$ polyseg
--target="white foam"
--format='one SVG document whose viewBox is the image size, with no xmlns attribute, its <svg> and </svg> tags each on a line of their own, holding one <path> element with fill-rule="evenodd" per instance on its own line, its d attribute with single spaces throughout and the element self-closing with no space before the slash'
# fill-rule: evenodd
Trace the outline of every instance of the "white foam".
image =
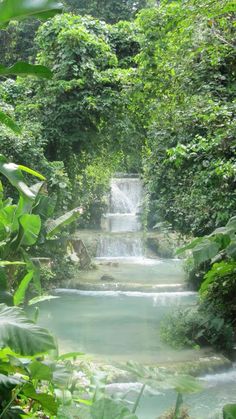
<svg viewBox="0 0 236 419">
<path fill-rule="evenodd" d="M 104 261 L 111 262 L 113 261 L 118 262 L 132 264 L 150 265 L 157 265 L 163 263 L 163 260 L 157 259 L 151 259 L 143 257 L 138 257 L 134 256 L 132 257 L 97 257 L 96 260 L 99 261 Z"/>
<path fill-rule="evenodd" d="M 158 288 L 176 288 L 183 287 L 183 284 L 179 283 L 167 283 L 165 284 L 157 284 L 153 286 L 153 289 Z"/>
<path fill-rule="evenodd" d="M 218 384 L 234 382 L 235 384 L 236 380 L 236 367 L 224 372 L 213 374 L 208 374 L 202 377 L 199 378 L 203 381 L 204 381 L 208 383 L 212 386 L 214 385 L 215 386 Z"/>
<path fill-rule="evenodd" d="M 114 383 L 106 385 L 106 389 L 109 394 L 120 393 L 124 393 L 135 392 L 139 393 L 143 385 L 142 383 L 136 382 L 130 382 L 126 383 Z M 154 389 L 147 385 L 145 388 L 145 393 L 147 392 L 153 395 L 157 395 L 164 394 L 158 391 L 159 390 Z"/>
<path fill-rule="evenodd" d="M 69 289 L 63 288 L 54 289 L 56 293 L 75 294 L 83 296 L 105 297 L 103 296 L 112 297 L 126 296 L 129 297 L 138 297 L 158 299 L 168 298 L 172 299 L 192 296 L 196 296 L 198 293 L 191 291 L 179 291 L 173 292 L 169 291 L 163 292 L 152 292 L 130 291 L 105 291 L 85 290 Z"/>
</svg>

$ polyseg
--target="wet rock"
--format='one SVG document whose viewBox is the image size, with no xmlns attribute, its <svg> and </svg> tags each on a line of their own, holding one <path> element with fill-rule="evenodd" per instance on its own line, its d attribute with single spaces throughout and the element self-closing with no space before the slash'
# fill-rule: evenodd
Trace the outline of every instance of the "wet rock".
<svg viewBox="0 0 236 419">
<path fill-rule="evenodd" d="M 109 275 L 105 275 L 107 274 L 103 275 L 102 276 L 100 279 L 102 281 L 114 281 L 115 279 L 113 276 Z"/>
</svg>

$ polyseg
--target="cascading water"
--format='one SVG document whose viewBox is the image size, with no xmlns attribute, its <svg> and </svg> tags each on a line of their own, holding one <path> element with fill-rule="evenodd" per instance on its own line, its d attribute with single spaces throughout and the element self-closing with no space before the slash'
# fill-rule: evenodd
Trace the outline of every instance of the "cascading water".
<svg viewBox="0 0 236 419">
<path fill-rule="evenodd" d="M 142 244 L 140 238 L 133 238 L 101 237 L 99 245 L 99 257 L 115 258 L 116 257 L 120 258 L 135 257 L 142 257 L 143 255 Z"/>
<path fill-rule="evenodd" d="M 40 312 L 40 321 L 43 326 L 54 330 L 65 352 L 78 351 L 90 354 L 100 361 L 122 363 L 132 360 L 140 365 L 157 366 L 163 365 L 164 369 L 170 365 L 187 363 L 197 370 L 202 365 L 217 365 L 217 358 L 222 366 L 220 357 L 207 349 L 172 349 L 161 340 L 160 331 L 162 321 L 173 309 L 194 306 L 197 301 L 196 293 L 185 290 L 182 264 L 179 260 L 149 259 L 144 257 L 140 218 L 140 214 L 143 194 L 141 180 L 136 177 L 127 176 L 112 179 L 108 213 L 103 218 L 104 230 L 101 234 L 97 258 L 105 260 L 98 263 L 97 269 L 81 272 L 84 283 L 76 289 L 59 289 L 54 292 L 58 298 L 43 302 Z M 236 370 L 234 366 L 230 371 L 200 377 L 204 388 L 203 392 L 185 395 L 185 401 L 190 407 L 191 418 L 212 419 L 218 418 L 224 404 L 236 402 L 236 386 L 235 382 Z M 176 403 L 176 394 L 173 390 L 163 388 L 160 392 L 153 388 L 147 386 L 137 409 L 138 419 L 153 419 L 162 414 Z M 106 386 L 107 394 L 118 395 L 123 399 L 127 398 L 127 403 L 135 403 L 142 384 L 125 382 Z"/>
<path fill-rule="evenodd" d="M 126 177 L 128 178 L 116 178 L 112 179 L 111 184 L 111 199 L 110 208 L 112 213 L 130 214 L 134 215 L 139 212 L 142 198 L 142 186 L 141 182 L 139 178 L 132 178 Z"/>
<path fill-rule="evenodd" d="M 111 182 L 111 189 L 108 213 L 104 215 L 104 224 L 106 232 L 115 233 L 121 233 L 121 234 L 102 235 L 98 249 L 98 258 L 139 258 L 143 256 L 142 243 L 141 238 L 134 235 L 127 236 L 123 233 L 133 233 L 141 230 L 140 215 L 143 192 L 142 184 L 139 178 L 135 177 L 124 177 L 120 178 L 113 178 Z"/>
</svg>

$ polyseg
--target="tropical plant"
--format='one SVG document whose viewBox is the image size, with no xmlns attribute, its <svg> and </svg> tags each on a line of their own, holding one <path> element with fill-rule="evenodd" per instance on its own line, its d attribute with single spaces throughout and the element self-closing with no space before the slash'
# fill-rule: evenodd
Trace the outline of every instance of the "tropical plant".
<svg viewBox="0 0 236 419">
<path fill-rule="evenodd" d="M 236 417 L 236 405 L 234 404 L 227 404 L 229 405 L 225 405 L 223 409 L 223 419 L 235 419 Z"/>
<path fill-rule="evenodd" d="M 209 235 L 197 238 L 185 246 L 184 246 L 177 251 L 177 255 L 191 249 L 194 262 L 196 267 L 205 262 L 210 262 L 212 267 L 205 276 L 201 288 L 202 293 L 206 291 L 208 287 L 214 280 L 215 276 L 223 277 L 234 272 L 236 267 L 236 242 L 235 238 L 236 230 L 236 217 L 232 217 L 224 227 L 217 228 Z"/>
<path fill-rule="evenodd" d="M 36 5 L 35 2 L 31 1 L 26 4 L 22 1 L 14 0 L 3 0 L 0 5 L 0 28 L 5 28 L 11 20 L 24 19 L 30 16 L 34 16 L 40 19 L 46 19 L 61 11 L 61 5 L 59 2 L 50 0 L 39 0 Z M 8 68 L 3 65 L 0 65 L 0 75 L 5 76 L 18 75 L 22 76 L 31 75 L 48 79 L 48 78 L 53 77 L 51 71 L 46 67 L 39 65 L 32 65 L 25 62 L 19 62 Z M 0 110 L 0 122 L 8 127 L 17 133 L 21 130 L 18 126 L 6 112 Z"/>
<path fill-rule="evenodd" d="M 234 333 L 236 318 L 236 312 L 235 308 L 236 302 L 235 296 L 236 284 L 235 278 L 236 268 L 236 244 L 235 240 L 236 226 L 236 217 L 232 217 L 224 227 L 217 228 L 209 235 L 197 238 L 177 251 L 177 255 L 191 250 L 193 262 L 194 264 L 189 272 L 190 277 L 189 283 L 196 280 L 196 276 L 199 272 L 200 292 L 200 305 L 194 309 L 189 309 L 174 313 L 169 318 L 165 320 L 162 329 L 162 336 L 164 340 L 173 345 L 179 346 L 190 345 L 203 345 L 209 343 L 215 347 L 225 349 L 229 351 L 233 348 L 235 338 Z"/>
<path fill-rule="evenodd" d="M 39 241 L 41 245 L 47 240 L 54 239 L 61 229 L 75 220 L 81 214 L 81 209 L 75 209 L 56 219 L 49 218 L 53 213 L 54 206 L 49 197 L 42 190 L 44 187 L 44 181 L 37 183 L 30 187 L 25 182 L 22 172 L 32 175 L 44 180 L 43 176 L 35 171 L 24 166 L 10 163 L 2 156 L 0 156 L 0 171 L 19 192 L 19 198 L 17 202 L 13 203 L 11 198 L 5 199 L 3 189 L 1 184 L 0 209 L 0 258 L 1 260 L 0 283 L 2 303 L 6 297 L 6 290 L 16 289 L 13 302 L 17 305 L 23 303 L 26 291 L 31 281 L 33 281 L 36 291 L 41 294 L 41 288 L 39 278 L 39 270 L 30 257 L 30 248 L 35 245 Z M 23 275 L 23 279 L 19 278 Z"/>
<path fill-rule="evenodd" d="M 135 1 L 133 0 L 123 0 L 119 2 L 115 0 L 105 0 L 103 3 L 102 8 L 99 0 L 81 0 L 79 3 L 75 0 L 64 0 L 65 5 L 66 9 L 80 15 L 91 15 L 101 20 L 104 20 L 109 23 L 114 23 L 121 20 L 131 20 L 139 10 L 147 6 L 149 2 L 148 0 L 139 0 Z"/>
<path fill-rule="evenodd" d="M 180 1 L 161 1 L 158 7 L 141 10 L 136 21 L 140 35 L 140 53 L 137 58 L 138 66 L 131 104 L 129 108 L 136 116 L 137 124 L 141 124 L 145 130 L 145 145 L 143 152 L 144 179 L 150 196 L 149 226 L 153 226 L 161 219 L 170 222 L 173 228 L 184 234 L 204 235 L 210 232 L 216 227 L 223 225 L 235 213 L 235 155 L 234 151 L 235 119 L 235 98 L 233 93 L 235 74 L 235 47 L 234 42 L 235 6 L 231 0 L 214 1 L 198 0 L 186 0 L 183 5 Z"/>
<path fill-rule="evenodd" d="M 234 343 L 234 332 L 233 325 L 230 318 L 224 315 L 224 314 L 217 306 L 217 300 L 212 303 L 207 299 L 199 305 L 199 306 L 176 310 L 165 318 L 162 322 L 160 332 L 162 340 L 174 348 L 181 348 L 188 347 L 197 348 L 207 346 L 211 346 L 219 350 L 225 350 L 229 352 L 232 350 Z"/>
</svg>

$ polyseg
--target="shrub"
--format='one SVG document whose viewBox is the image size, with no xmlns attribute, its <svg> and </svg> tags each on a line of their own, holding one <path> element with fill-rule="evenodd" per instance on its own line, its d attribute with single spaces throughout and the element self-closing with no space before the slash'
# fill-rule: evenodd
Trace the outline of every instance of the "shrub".
<svg viewBox="0 0 236 419">
<path fill-rule="evenodd" d="M 211 345 L 217 349 L 231 350 L 233 345 L 233 328 L 229 321 L 218 315 L 213 311 L 211 306 L 208 310 L 204 304 L 204 306 L 200 305 L 199 307 L 180 309 L 167 316 L 162 322 L 160 331 L 162 340 L 175 348 L 194 347 Z"/>
</svg>

